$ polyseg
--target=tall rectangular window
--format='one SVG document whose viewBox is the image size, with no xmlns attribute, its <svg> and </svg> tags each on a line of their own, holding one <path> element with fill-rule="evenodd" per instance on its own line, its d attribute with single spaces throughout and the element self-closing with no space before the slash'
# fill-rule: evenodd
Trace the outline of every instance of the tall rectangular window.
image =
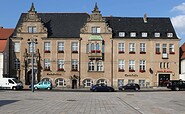
<svg viewBox="0 0 185 114">
<path fill-rule="evenodd" d="M 45 42 L 44 45 L 44 49 L 45 53 L 50 53 L 50 47 L 51 49 L 50 44 L 50 42 Z"/>
<path fill-rule="evenodd" d="M 78 53 L 78 42 L 72 42 L 72 52 L 74 53 Z"/>
<path fill-rule="evenodd" d="M 157 42 L 155 48 L 156 54 L 160 54 L 160 44 L 158 43 Z"/>
<path fill-rule="evenodd" d="M 29 26 L 28 29 L 28 33 L 36 33 L 37 31 L 36 26 Z"/>
<path fill-rule="evenodd" d="M 145 72 L 146 68 L 146 61 L 144 60 L 140 60 L 140 72 Z"/>
<path fill-rule="evenodd" d="M 103 71 L 104 67 L 103 66 L 103 62 L 102 61 L 98 61 L 97 64 L 97 71 Z"/>
<path fill-rule="evenodd" d="M 14 45 L 14 52 L 20 52 L 20 43 L 19 42 L 15 42 Z"/>
<path fill-rule="evenodd" d="M 123 86 L 124 86 L 124 79 L 118 79 L 118 87 Z"/>
<path fill-rule="evenodd" d="M 124 43 L 119 43 L 118 45 L 118 49 L 119 53 L 124 53 Z"/>
<path fill-rule="evenodd" d="M 129 43 L 129 53 L 135 53 L 135 43 Z"/>
<path fill-rule="evenodd" d="M 129 60 L 129 72 L 135 72 L 135 61 L 133 60 Z"/>
<path fill-rule="evenodd" d="M 124 71 L 124 60 L 118 60 L 118 71 Z"/>
<path fill-rule="evenodd" d="M 62 59 L 58 59 L 58 69 L 59 71 L 63 71 L 64 69 L 64 60 Z"/>
<path fill-rule="evenodd" d="M 33 43 L 33 48 L 32 46 L 32 42 L 30 42 L 29 45 L 29 50 L 30 54 L 33 50 L 34 53 L 35 49 L 35 43 Z"/>
<path fill-rule="evenodd" d="M 46 70 L 50 70 L 50 59 L 44 59 L 44 69 Z"/>
<path fill-rule="evenodd" d="M 162 47 L 163 50 L 162 51 L 163 53 L 167 53 L 167 44 L 163 44 Z"/>
<path fill-rule="evenodd" d="M 72 59 L 72 64 L 71 62 L 72 66 L 72 71 L 78 71 L 78 63 L 77 59 Z"/>
<path fill-rule="evenodd" d="M 100 33 L 101 30 L 100 27 L 92 27 L 91 30 L 92 33 Z"/>
<path fill-rule="evenodd" d="M 64 51 L 64 42 L 58 42 L 58 51 L 59 53 L 63 53 Z"/>
<path fill-rule="evenodd" d="M 90 61 L 88 65 L 88 70 L 90 71 L 94 71 L 94 62 L 92 61 Z"/>
<path fill-rule="evenodd" d="M 171 54 L 175 54 L 174 48 L 174 44 L 169 44 L 169 53 Z"/>
<path fill-rule="evenodd" d="M 146 47 L 145 43 L 140 43 L 140 53 L 145 53 L 146 51 Z"/>
</svg>

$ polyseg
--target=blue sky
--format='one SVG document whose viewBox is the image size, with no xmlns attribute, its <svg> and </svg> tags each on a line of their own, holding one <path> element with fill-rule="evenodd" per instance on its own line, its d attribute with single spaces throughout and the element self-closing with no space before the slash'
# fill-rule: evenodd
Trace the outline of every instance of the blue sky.
<svg viewBox="0 0 185 114">
<path fill-rule="evenodd" d="M 1 0 L 0 7 L 0 26 L 2 26 L 5 28 L 15 28 L 17 22 L 21 14 L 27 12 L 30 8 L 32 2 L 34 3 L 36 11 L 39 13 L 40 12 L 85 12 L 90 13 L 93 9 L 96 2 L 98 3 L 99 10 L 100 10 L 103 16 L 108 16 L 113 15 L 111 16 L 130 17 L 142 17 L 146 12 L 149 18 L 150 17 L 170 17 L 177 33 L 178 35 L 182 40 L 181 39 L 181 44 L 185 42 L 185 0 Z"/>
</svg>

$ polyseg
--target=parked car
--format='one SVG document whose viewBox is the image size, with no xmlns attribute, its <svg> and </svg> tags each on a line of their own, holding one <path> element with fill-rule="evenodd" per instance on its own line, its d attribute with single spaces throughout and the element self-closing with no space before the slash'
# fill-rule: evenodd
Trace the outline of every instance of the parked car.
<svg viewBox="0 0 185 114">
<path fill-rule="evenodd" d="M 21 81 L 20 81 L 15 78 L 0 78 L 0 89 L 11 89 L 15 90 L 19 89 L 23 89 L 23 85 Z"/>
<path fill-rule="evenodd" d="M 120 85 L 119 90 L 136 90 L 136 91 L 140 90 L 140 88 L 139 84 L 133 83 L 129 83 L 131 84 L 127 84 L 123 86 L 121 86 Z"/>
<path fill-rule="evenodd" d="M 168 84 L 167 83 L 167 88 L 169 88 L 169 89 L 178 91 L 182 89 L 185 89 L 185 81 L 181 80 L 170 80 Z"/>
<path fill-rule="evenodd" d="M 109 92 L 113 92 L 114 90 L 115 89 L 111 87 L 103 84 L 97 84 L 92 86 L 91 86 L 90 90 L 93 91 L 97 92 L 98 91 L 102 91 L 102 92 L 106 91 Z"/>
<path fill-rule="evenodd" d="M 34 89 L 46 89 L 51 90 L 52 88 L 52 83 L 49 81 L 42 81 L 34 85 Z"/>
</svg>

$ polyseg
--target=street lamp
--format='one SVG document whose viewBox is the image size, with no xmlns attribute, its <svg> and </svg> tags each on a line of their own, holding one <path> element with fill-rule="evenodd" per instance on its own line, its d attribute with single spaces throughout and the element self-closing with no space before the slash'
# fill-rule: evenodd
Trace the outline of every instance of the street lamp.
<svg viewBox="0 0 185 114">
<path fill-rule="evenodd" d="M 31 51 L 30 49 L 31 53 L 31 57 L 32 71 L 32 82 L 31 86 L 32 84 L 31 89 L 33 93 L 34 91 L 34 44 L 37 44 L 37 39 L 31 38 L 32 39 L 28 39 L 28 44 L 32 45 L 31 46 Z"/>
</svg>

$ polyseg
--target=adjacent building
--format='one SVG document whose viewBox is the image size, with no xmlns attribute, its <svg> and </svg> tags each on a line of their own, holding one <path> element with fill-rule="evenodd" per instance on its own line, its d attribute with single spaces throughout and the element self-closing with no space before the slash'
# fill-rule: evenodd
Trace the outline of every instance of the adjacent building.
<svg viewBox="0 0 185 114">
<path fill-rule="evenodd" d="M 9 38 L 13 32 L 15 30 L 13 29 L 12 29 L 0 27 L 0 78 L 7 77 L 9 76 Z"/>
<path fill-rule="evenodd" d="M 117 88 L 118 86 L 133 82 L 138 83 L 143 87 L 150 86 L 165 86 L 169 79 L 179 79 L 179 39 L 176 34 L 169 18 L 161 18 L 147 17 L 146 13 L 143 17 L 103 17 L 96 4 L 91 14 L 85 13 L 36 13 L 33 3 L 28 13 L 22 13 L 16 27 L 11 39 L 11 70 L 12 75 L 16 75 L 24 84 L 29 85 L 31 81 L 32 63 L 31 65 L 32 53 L 34 53 L 34 69 L 35 81 L 38 82 L 42 80 L 48 80 L 52 81 L 53 85 L 59 87 L 70 87 L 74 88 L 83 87 L 89 87 L 93 84 L 100 83 L 106 84 Z M 21 66 L 16 69 L 17 64 Z"/>
<path fill-rule="evenodd" d="M 179 79 L 185 80 L 185 42 L 180 48 L 180 67 L 179 65 L 180 69 L 180 74 L 179 72 L 180 76 Z"/>
</svg>

